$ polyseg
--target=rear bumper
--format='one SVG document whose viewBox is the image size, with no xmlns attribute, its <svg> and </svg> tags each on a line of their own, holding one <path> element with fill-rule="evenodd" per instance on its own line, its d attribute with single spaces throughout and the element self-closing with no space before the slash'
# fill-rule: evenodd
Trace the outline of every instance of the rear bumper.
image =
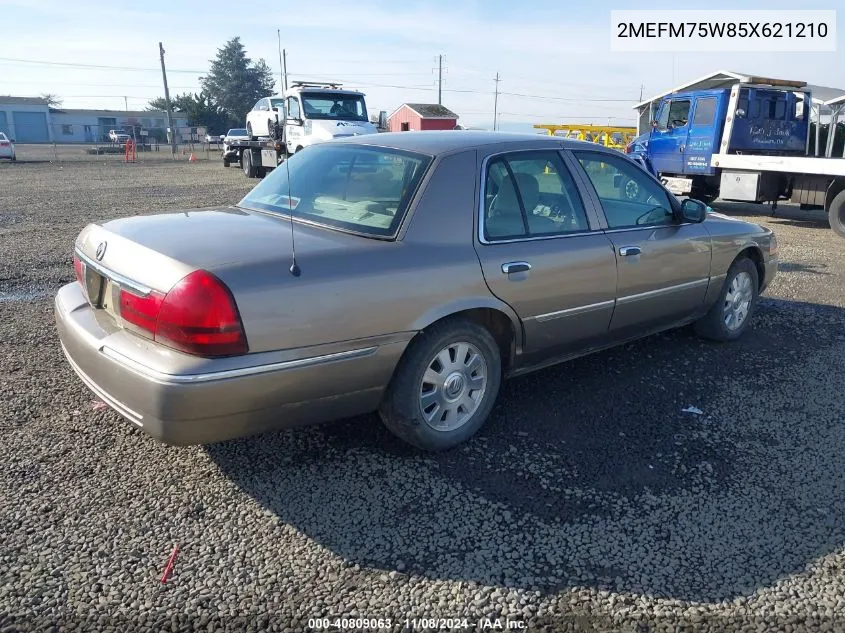
<svg viewBox="0 0 845 633">
<path fill-rule="evenodd" d="M 268 364 L 266 354 L 250 354 L 237 359 L 243 366 L 232 369 L 232 358 L 221 362 L 198 359 L 203 363 L 201 371 L 170 374 L 144 363 L 143 347 L 153 344 L 122 330 L 108 332 L 101 324 L 75 281 L 60 289 L 55 301 L 55 314 L 60 343 L 69 364 L 88 388 L 113 409 L 150 435 L 167 444 L 182 445 L 206 444 L 276 429 L 316 423 L 366 413 L 376 409 L 406 343 L 396 341 L 383 344 L 352 342 L 346 351 L 296 350 Z M 127 346 L 127 336 L 138 344 Z M 129 351 L 134 347 L 140 351 L 135 357 Z"/>
</svg>

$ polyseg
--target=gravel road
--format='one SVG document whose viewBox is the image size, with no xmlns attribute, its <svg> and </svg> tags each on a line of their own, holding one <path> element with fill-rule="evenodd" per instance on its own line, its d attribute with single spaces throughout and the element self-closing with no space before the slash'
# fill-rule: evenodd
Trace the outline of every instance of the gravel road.
<svg viewBox="0 0 845 633">
<path fill-rule="evenodd" d="M 16 165 L 0 164 L 0 386 L 0 630 L 112 630 L 117 631 L 318 630 L 312 618 L 381 618 L 386 630 L 482 628 L 486 622 L 528 631 L 845 630 L 845 397 L 845 241 L 831 233 L 822 215 L 782 206 L 772 219 L 763 207 L 715 203 L 715 208 L 764 223 L 777 230 L 783 265 L 745 338 L 733 345 L 704 343 L 687 330 L 661 335 L 508 382 L 487 426 L 474 441 L 445 455 L 420 455 L 391 437 L 374 416 L 203 447 L 175 448 L 156 443 L 97 402 L 64 362 L 55 334 L 51 295 L 73 277 L 70 247 L 86 222 L 119 216 L 235 202 L 255 183 L 216 161 L 185 162 L 143 155 L 134 166 L 109 157 L 82 158 L 66 149 L 60 164 L 23 147 Z M 172 574 L 162 585 L 163 568 L 178 543 Z M 414 622 L 414 618 L 457 618 L 457 622 Z M 681 411 L 693 404 L 702 415 Z"/>
</svg>

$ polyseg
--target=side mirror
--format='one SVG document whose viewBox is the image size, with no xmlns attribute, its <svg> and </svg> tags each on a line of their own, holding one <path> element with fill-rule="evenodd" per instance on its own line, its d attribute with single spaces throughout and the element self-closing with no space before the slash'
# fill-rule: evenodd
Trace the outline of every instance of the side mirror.
<svg viewBox="0 0 845 633">
<path fill-rule="evenodd" d="M 385 129 L 388 127 L 387 118 L 387 111 L 380 111 L 378 117 L 378 127 L 381 129 Z"/>
<path fill-rule="evenodd" d="M 683 221 L 696 223 L 700 223 L 705 220 L 708 207 L 705 203 L 695 199 L 688 198 L 683 201 L 681 208 L 681 213 Z"/>
</svg>

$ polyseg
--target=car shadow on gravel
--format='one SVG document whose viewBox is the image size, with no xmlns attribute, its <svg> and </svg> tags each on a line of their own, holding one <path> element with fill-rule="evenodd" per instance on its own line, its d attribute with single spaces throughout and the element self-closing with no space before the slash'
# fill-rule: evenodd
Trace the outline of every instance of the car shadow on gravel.
<svg viewBox="0 0 845 633">
<path fill-rule="evenodd" d="M 208 446 L 208 455 L 239 488 L 278 518 L 327 548 L 350 565 L 552 593 L 566 587 L 584 586 L 688 600 L 720 600 L 745 596 L 805 567 L 845 542 L 845 507 L 837 495 L 845 470 L 836 448 L 844 412 L 840 396 L 811 387 L 829 368 L 806 361 L 845 348 L 845 310 L 836 307 L 763 298 L 752 329 L 736 344 L 720 345 L 702 341 L 687 327 L 506 382 L 487 426 L 468 444 L 438 455 L 421 454 L 391 437 L 374 415 Z M 812 399 L 818 428 L 803 430 L 799 422 L 809 409 L 786 395 L 793 389 Z"/>
<path fill-rule="evenodd" d="M 753 221 L 759 218 L 766 218 L 759 220 L 764 224 L 769 224 L 773 226 L 782 225 L 788 225 L 804 229 L 831 230 L 827 217 L 827 213 L 821 209 L 813 209 L 803 210 L 797 205 L 791 204 L 778 206 L 773 216 L 770 204 L 757 204 L 737 202 L 730 202 L 718 200 L 710 205 L 714 210 L 729 216 L 749 219 Z"/>
</svg>

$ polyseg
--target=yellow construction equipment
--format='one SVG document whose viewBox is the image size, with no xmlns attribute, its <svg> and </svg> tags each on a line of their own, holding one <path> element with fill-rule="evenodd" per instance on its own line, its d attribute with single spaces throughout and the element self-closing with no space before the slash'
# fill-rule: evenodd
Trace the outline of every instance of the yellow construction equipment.
<svg viewBox="0 0 845 633">
<path fill-rule="evenodd" d="M 627 144 L 636 137 L 636 128 L 624 126 L 605 126 L 589 124 L 572 123 L 570 124 L 536 124 L 532 127 L 539 129 L 545 129 L 550 136 L 557 136 L 596 143 L 623 151 Z"/>
</svg>

